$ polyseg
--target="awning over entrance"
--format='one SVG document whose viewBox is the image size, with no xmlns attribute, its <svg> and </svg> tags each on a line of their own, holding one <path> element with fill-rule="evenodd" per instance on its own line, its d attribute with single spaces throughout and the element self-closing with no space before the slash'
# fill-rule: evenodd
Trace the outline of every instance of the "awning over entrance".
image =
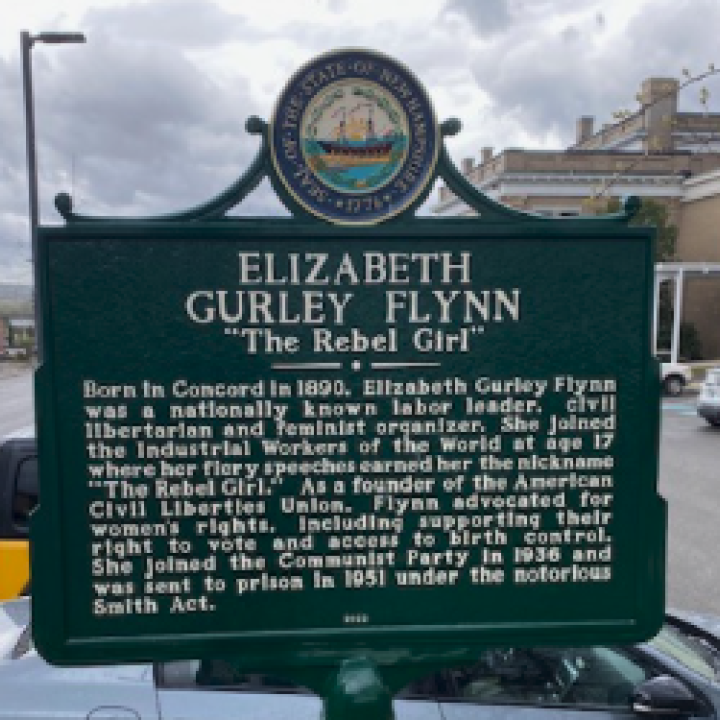
<svg viewBox="0 0 720 720">
<path fill-rule="evenodd" d="M 673 327 L 671 339 L 670 360 L 673 364 L 678 362 L 680 341 L 680 332 L 685 278 L 715 276 L 720 279 L 720 263 L 686 262 L 671 262 L 667 263 L 656 263 L 655 268 L 655 285 L 653 323 L 653 348 L 656 355 L 658 351 L 659 308 L 660 288 L 661 283 L 668 280 L 674 282 L 674 300 Z"/>
</svg>

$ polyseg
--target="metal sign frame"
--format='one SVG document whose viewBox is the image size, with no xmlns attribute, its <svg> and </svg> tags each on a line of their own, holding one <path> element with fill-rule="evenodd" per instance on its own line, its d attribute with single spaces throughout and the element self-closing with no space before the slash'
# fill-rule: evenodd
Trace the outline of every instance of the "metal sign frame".
<svg viewBox="0 0 720 720">
<path fill-rule="evenodd" d="M 252 117 L 246 128 L 261 140 L 258 154 L 246 173 L 220 196 L 191 210 L 161 217 L 140 219 L 94 218 L 74 213 L 69 195 L 58 195 L 55 205 L 66 222 L 64 227 L 40 227 L 40 259 L 46 356 L 35 377 L 42 502 L 32 520 L 33 605 L 35 642 L 43 656 L 58 664 L 104 663 L 216 656 L 232 657 L 243 668 L 289 668 L 294 676 L 318 688 L 330 668 L 338 669 L 349 658 L 369 658 L 373 666 L 393 668 L 388 683 L 396 689 L 422 667 L 454 664 L 471 659 L 479 646 L 502 645 L 622 643 L 646 639 L 659 629 L 664 613 L 665 503 L 657 493 L 657 463 L 660 391 L 657 364 L 650 352 L 654 232 L 651 228 L 627 227 L 640 202 L 631 198 L 616 216 L 555 220 L 524 213 L 494 202 L 480 193 L 458 172 L 443 145 L 431 180 L 443 179 L 448 188 L 478 213 L 476 218 L 431 219 L 415 217 L 415 211 L 429 194 L 432 181 L 403 212 L 376 228 L 338 227 L 319 220 L 294 199 L 276 174 L 269 149 L 268 124 Z M 599 603 L 580 609 L 565 621 L 484 623 L 479 609 L 477 622 L 366 628 L 296 630 L 292 632 L 195 632 L 191 621 L 185 633 L 164 633 L 160 622 L 156 633 L 83 635 L 72 631 L 70 618 L 76 613 L 74 590 L 67 573 L 69 524 L 83 520 L 62 514 L 73 479 L 64 472 L 68 451 L 62 444 L 59 366 L 69 360 L 57 356 L 56 329 L 64 309 L 56 304 L 55 257 L 73 244 L 98 245 L 152 241 L 158 248 L 175 243 L 234 243 L 250 238 L 258 244 L 324 242 L 348 248 L 372 242 L 411 246 L 443 239 L 451 244 L 483 243 L 522 247 L 523 242 L 545 245 L 551 254 L 571 242 L 628 248 L 641 271 L 635 282 L 640 302 L 632 310 L 640 328 L 642 349 L 635 359 L 632 440 L 633 492 L 639 506 L 631 514 L 634 534 L 632 552 L 633 584 L 626 588 L 628 600 L 615 616 Z M 291 214 L 291 219 L 239 219 L 225 216 L 266 178 Z M 444 138 L 459 131 L 459 121 L 451 120 L 440 125 Z M 518 597 L 518 611 L 529 600 Z M 562 588 L 555 589 L 561 603 Z"/>
</svg>

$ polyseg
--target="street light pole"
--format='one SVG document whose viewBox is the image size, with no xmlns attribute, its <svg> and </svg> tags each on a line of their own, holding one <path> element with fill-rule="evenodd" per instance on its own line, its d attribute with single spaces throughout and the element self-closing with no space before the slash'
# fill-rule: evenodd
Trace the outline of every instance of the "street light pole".
<svg viewBox="0 0 720 720">
<path fill-rule="evenodd" d="M 81 33 L 46 32 L 33 35 L 26 31 L 20 33 L 25 120 L 29 200 L 29 210 L 32 266 L 33 272 L 33 300 L 35 323 L 35 337 L 39 363 L 42 359 L 42 315 L 40 305 L 40 291 L 38 261 L 38 235 L 39 213 L 37 167 L 31 61 L 31 51 L 34 43 L 57 44 L 85 43 L 85 36 Z"/>
</svg>

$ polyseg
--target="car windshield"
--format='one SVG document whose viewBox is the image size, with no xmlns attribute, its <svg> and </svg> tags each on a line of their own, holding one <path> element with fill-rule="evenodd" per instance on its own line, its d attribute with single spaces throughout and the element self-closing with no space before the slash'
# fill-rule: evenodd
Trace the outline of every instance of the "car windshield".
<svg viewBox="0 0 720 720">
<path fill-rule="evenodd" d="M 515 648 L 485 651 L 473 666 L 451 670 L 450 674 L 454 697 L 476 703 L 499 704 L 554 705 L 620 707 L 629 708 L 633 689 L 650 676 L 648 669 L 632 660 L 621 649 L 602 647 L 570 648 Z"/>
<path fill-rule="evenodd" d="M 719 672 L 720 666 L 720 654 L 707 643 L 699 638 L 687 634 L 677 627 L 665 624 L 657 636 L 649 642 L 652 647 L 673 659 L 688 669 L 695 672 L 712 681 L 717 681 L 720 676 Z"/>
</svg>

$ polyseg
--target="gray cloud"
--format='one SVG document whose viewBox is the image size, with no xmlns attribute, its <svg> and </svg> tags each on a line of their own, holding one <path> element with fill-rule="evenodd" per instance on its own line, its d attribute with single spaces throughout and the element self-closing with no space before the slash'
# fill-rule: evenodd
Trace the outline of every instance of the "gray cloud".
<svg viewBox="0 0 720 720">
<path fill-rule="evenodd" d="M 27 282 L 31 274 L 31 266 L 30 262 L 31 254 L 30 241 L 26 231 L 26 213 L 20 216 L 4 212 L 0 214 L 0 282 Z M 4 197 L 0 192 L 0 203 L 4 204 Z"/>
<path fill-rule="evenodd" d="M 68 181 L 74 179 L 77 211 L 92 214 L 150 215 L 180 210 L 209 199 L 235 180 L 254 155 L 259 140 L 244 133 L 245 117 L 258 112 L 245 81 L 236 77 L 232 87 L 223 86 L 197 68 L 178 47 L 134 40 L 129 47 L 113 34 L 88 33 L 88 45 L 61 58 L 51 67 L 36 69 L 37 107 L 40 171 L 51 191 L 43 193 L 44 216 L 55 214 L 49 206 L 55 193 L 69 190 Z"/>
<path fill-rule="evenodd" d="M 387 53 L 408 65 L 440 103 L 439 120 L 459 113 L 466 130 L 448 143 L 456 156 L 477 155 L 481 145 L 504 146 L 566 144 L 573 141 L 575 118 L 586 113 L 606 120 L 616 108 L 631 106 L 641 80 L 651 75 L 679 76 L 683 66 L 696 73 L 720 58 L 703 55 L 717 48 L 715 27 L 720 26 L 720 8 L 715 0 L 656 0 L 643 6 L 620 36 L 611 5 L 573 0 L 449 0 L 430 24 L 409 12 L 406 18 L 358 26 L 345 22 L 350 5 L 346 0 L 315 0 L 302 23 L 278 17 L 272 32 L 261 30 L 205 0 L 170 0 L 89 10 L 82 23 L 89 43 L 71 48 L 36 48 L 33 53 L 43 223 L 60 221 L 51 201 L 58 192 L 73 191 L 78 212 L 99 215 L 141 216 L 184 210 L 221 192 L 241 174 L 255 155 L 259 139 L 244 132 L 244 120 L 253 113 L 268 118 L 273 98 L 282 87 L 249 85 L 253 69 L 240 68 L 213 75 L 198 60 L 230 43 L 272 48 L 274 63 L 292 73 L 298 61 L 338 47 L 363 46 Z M 27 188 L 19 58 L 0 59 L 0 94 L 9 101 L 0 103 L 0 279 L 28 271 Z M 281 206 L 265 183 L 235 214 L 283 213 Z M 684 91 L 680 106 L 691 107 L 695 89 Z M 720 99 L 720 81 L 709 86 Z M 461 116 L 470 106 L 475 116 Z"/>
<path fill-rule="evenodd" d="M 574 22 L 561 31 L 542 30 L 533 22 L 543 3 L 537 5 L 503 33 L 492 37 L 484 46 L 474 51 L 470 63 L 478 85 L 492 95 L 495 115 L 520 118 L 527 132 L 538 137 L 551 131 L 566 143 L 573 142 L 575 118 L 586 113 L 607 121 L 615 109 L 635 106 L 634 97 L 643 79 L 650 76 L 679 77 L 683 66 L 700 71 L 714 58 L 698 58 L 699 48 L 716 48 L 716 27 L 720 26 L 720 7 L 712 0 L 674 1 L 658 0 L 644 8 L 630 20 L 625 34 L 608 43 L 596 13 L 590 13 L 584 22 Z M 686 93 L 681 98 L 680 105 L 687 108 L 692 98 Z M 453 7 L 474 5 L 468 1 L 453 0 Z"/>
<path fill-rule="evenodd" d="M 91 10 L 82 26 L 89 40 L 86 45 L 61 48 L 36 46 L 32 54 L 41 212 L 42 223 L 61 222 L 52 202 L 58 192 L 72 192 L 76 211 L 92 215 L 148 216 L 182 210 L 211 199 L 237 179 L 255 155 L 260 140 L 247 134 L 243 124 L 250 114 L 263 114 L 242 76 L 235 76 L 231 85 L 223 84 L 192 62 L 186 48 L 214 45 L 225 40 L 242 41 L 244 24 L 209 3 L 186 1 Z M 29 241 L 24 124 L 19 58 L 0 59 L 0 93 L 12 101 L 0 103 L 0 281 L 29 276 Z M 243 212 L 283 212 L 260 193 L 248 200 Z"/>
<path fill-rule="evenodd" d="M 339 13 L 343 11 L 348 8 L 348 0 L 327 0 L 328 9 L 332 12 Z"/>
<path fill-rule="evenodd" d="M 60 221 L 52 203 L 57 192 L 72 192 L 76 211 L 93 215 L 143 216 L 177 211 L 208 200 L 233 182 L 255 156 L 259 139 L 244 132 L 244 120 L 253 113 L 268 117 L 268 109 L 260 107 L 240 74 L 234 77 L 232 86 L 218 84 L 189 59 L 185 48 L 211 42 L 211 31 L 226 21 L 225 15 L 208 4 L 184 2 L 89 11 L 83 27 L 89 39 L 86 45 L 70 49 L 44 50 L 33 55 L 42 214 L 43 223 Z M 422 68 L 437 68 L 439 64 L 429 48 L 417 47 L 417 27 L 400 28 L 391 23 L 355 30 L 354 44 L 372 46 L 398 56 L 397 49 L 412 48 L 404 59 L 422 76 Z M 308 57 L 330 48 L 348 45 L 349 29 L 341 25 L 329 32 L 309 23 L 293 26 L 292 43 L 308 49 Z M 236 215 L 281 214 L 285 211 L 265 183 L 236 211 Z M 3 129 L 13 126 L 14 132 L 2 132 L 2 138 L 13 138 L 11 149 L 20 163 L 24 157 L 21 112 L 13 119 L 0 119 Z M 18 176 L 13 210 L 20 219 L 26 214 L 26 178 Z M 231 36 L 223 31 L 213 41 L 228 39 L 242 43 L 243 23 L 234 23 Z M 441 67 L 456 64 L 460 57 L 449 39 Z M 343 12 L 343 3 L 328 3 L 332 12 Z M 200 33 L 189 42 L 185 35 L 197 26 Z M 179 11 L 166 24 L 163 19 L 168 11 Z M 3 80 L 13 85 L 13 94 L 19 94 L 19 84 Z M 253 43 L 262 34 L 253 29 Z"/>
<path fill-rule="evenodd" d="M 479 2 L 475 0 L 449 0 L 444 10 L 449 13 L 460 12 L 470 21 L 477 32 L 482 36 L 490 35 L 507 29 L 513 23 L 513 17 L 508 0 L 493 0 L 489 2 Z"/>
<path fill-rule="evenodd" d="M 345 47 L 362 47 L 386 54 L 405 64 L 431 91 L 433 83 L 447 83 L 449 74 L 468 66 L 468 52 L 451 32 L 435 32 L 435 28 L 422 25 L 409 17 L 403 24 L 390 21 L 371 26 L 349 28 L 339 22 L 329 28 L 316 25 L 311 22 L 294 24 L 292 34 L 293 40 L 299 47 L 315 49 L 307 55 L 308 60 L 318 53 Z"/>
<path fill-rule="evenodd" d="M 180 45 L 187 48 L 215 47 L 225 42 L 233 42 L 243 35 L 245 28 L 245 21 L 236 15 L 225 12 L 217 6 L 204 0 L 165 0 L 160 3 L 148 3 L 101 9 L 92 9 L 87 12 L 84 24 L 90 36 L 113 36 L 129 44 Z"/>
</svg>

